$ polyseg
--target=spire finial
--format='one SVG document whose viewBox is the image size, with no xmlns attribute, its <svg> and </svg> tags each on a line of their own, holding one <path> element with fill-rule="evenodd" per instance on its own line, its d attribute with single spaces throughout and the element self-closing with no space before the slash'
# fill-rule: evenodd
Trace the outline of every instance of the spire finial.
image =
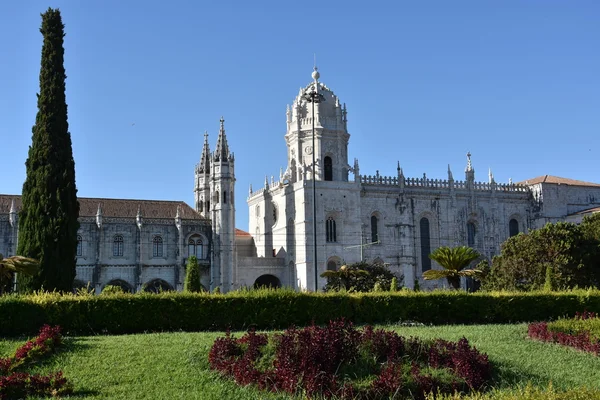
<svg viewBox="0 0 600 400">
<path fill-rule="evenodd" d="M 220 121 L 220 131 L 223 132 L 224 130 L 224 121 L 225 121 L 223 117 L 224 116 L 221 116 Z"/>
<path fill-rule="evenodd" d="M 466 156 L 467 156 L 467 166 L 466 170 L 468 171 L 472 171 L 473 170 L 472 165 L 471 159 L 471 155 L 470 151 L 469 151 Z"/>
<path fill-rule="evenodd" d="M 320 78 L 320 74 L 318 71 L 318 69 L 316 63 L 316 53 L 314 53 L 314 63 L 312 77 L 314 79 L 315 83 L 317 83 L 319 78 Z"/>
</svg>

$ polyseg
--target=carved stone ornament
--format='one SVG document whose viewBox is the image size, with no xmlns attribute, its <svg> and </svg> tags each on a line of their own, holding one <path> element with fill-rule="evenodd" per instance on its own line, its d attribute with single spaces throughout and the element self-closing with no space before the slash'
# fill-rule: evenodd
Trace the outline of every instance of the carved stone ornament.
<svg viewBox="0 0 600 400">
<path fill-rule="evenodd" d="M 313 150 L 312 146 L 307 146 L 305 149 L 305 153 L 309 155 L 312 154 Z"/>
</svg>

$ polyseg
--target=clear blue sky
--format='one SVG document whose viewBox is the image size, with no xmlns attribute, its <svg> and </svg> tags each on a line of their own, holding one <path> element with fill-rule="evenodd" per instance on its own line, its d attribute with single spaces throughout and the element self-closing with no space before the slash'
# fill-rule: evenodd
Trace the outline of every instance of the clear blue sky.
<svg viewBox="0 0 600 400">
<path fill-rule="evenodd" d="M 471 150 L 477 180 L 486 181 L 489 166 L 498 182 L 517 181 L 548 174 L 600 183 L 600 1 L 510 1 L 338 1 L 316 2 L 278 1 L 66 1 L 8 0 L 3 2 L 0 22 L 0 193 L 19 194 L 25 177 L 25 162 L 35 119 L 41 47 L 40 16 L 49 6 L 60 8 L 66 28 L 65 51 L 67 98 L 79 196 L 179 200 L 193 204 L 193 170 L 200 157 L 204 131 L 208 129 L 211 148 L 215 148 L 220 116 L 224 115 L 229 144 L 236 157 L 237 193 L 237 227 L 248 229 L 248 210 L 245 202 L 250 182 L 255 189 L 262 186 L 265 174 L 278 176 L 280 166 L 286 167 L 285 130 L 285 107 L 309 81 L 315 52 L 322 80 L 347 104 L 350 136 L 349 159 L 359 158 L 362 174 L 394 175 L 399 160 L 407 177 L 445 178 L 449 163 L 456 179 L 464 178 L 465 153 Z"/>
</svg>

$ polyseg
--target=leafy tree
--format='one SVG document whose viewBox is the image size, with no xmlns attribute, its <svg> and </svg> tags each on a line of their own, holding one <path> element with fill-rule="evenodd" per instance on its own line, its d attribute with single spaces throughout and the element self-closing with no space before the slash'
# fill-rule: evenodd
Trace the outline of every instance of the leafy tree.
<svg viewBox="0 0 600 400">
<path fill-rule="evenodd" d="M 201 292 L 202 289 L 200 281 L 200 269 L 197 260 L 196 256 L 190 256 L 187 261 L 186 270 L 186 276 L 184 284 L 184 292 Z"/>
<path fill-rule="evenodd" d="M 464 269 L 473 261 L 480 257 L 480 254 L 472 248 L 465 246 L 456 247 L 452 248 L 444 246 L 438 248 L 428 256 L 433 260 L 437 262 L 443 269 L 437 270 L 432 269 L 424 272 L 422 277 L 426 280 L 433 280 L 446 278 L 449 285 L 455 289 L 460 289 L 460 277 L 476 277 L 481 272 L 476 269 Z"/>
<path fill-rule="evenodd" d="M 15 273 L 27 275 L 33 275 L 38 272 L 39 265 L 37 261 L 33 259 L 20 256 L 15 256 L 4 258 L 2 254 L 0 254 L 0 295 L 2 295 L 6 289 L 8 289 Z"/>
<path fill-rule="evenodd" d="M 342 266 L 338 271 L 325 271 L 320 277 L 326 277 L 328 281 L 324 289 L 326 291 L 336 291 L 343 290 L 361 292 L 369 292 L 375 289 L 376 284 L 380 290 L 388 291 L 391 287 L 392 279 L 396 276 L 387 268 L 381 264 L 371 264 L 363 261 L 355 264 Z"/>
<path fill-rule="evenodd" d="M 40 266 L 39 272 L 31 279 L 21 281 L 22 285 L 29 289 L 37 289 L 71 291 L 76 271 L 76 255 L 79 206 L 76 195 L 75 170 L 70 134 L 68 129 L 65 87 L 64 51 L 63 47 L 64 27 L 59 10 L 49 8 L 42 16 L 41 32 L 43 36 L 40 76 L 40 91 L 37 97 L 38 109 L 26 166 L 27 177 L 23 186 L 22 200 L 23 204 L 19 219 L 18 254 L 39 260 Z"/>
<path fill-rule="evenodd" d="M 580 226 L 570 223 L 561 222 L 547 224 L 542 228 L 509 238 L 502 246 L 501 254 L 493 259 L 491 271 L 483 283 L 483 288 L 490 290 L 533 290 L 546 288 L 561 289 L 577 287 L 598 286 L 598 259 L 599 251 L 598 242 L 593 237 L 594 225 L 598 221 L 594 220 Z"/>
</svg>

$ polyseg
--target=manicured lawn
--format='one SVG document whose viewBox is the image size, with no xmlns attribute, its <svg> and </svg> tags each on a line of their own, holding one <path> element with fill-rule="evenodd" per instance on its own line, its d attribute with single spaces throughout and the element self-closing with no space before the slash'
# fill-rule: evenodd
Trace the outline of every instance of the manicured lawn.
<svg viewBox="0 0 600 400">
<path fill-rule="evenodd" d="M 208 368 L 207 355 L 212 341 L 222 333 L 161 333 L 151 334 L 112 336 L 92 336 L 71 338 L 63 351 L 44 363 L 39 369 L 45 371 L 61 369 L 74 385 L 75 393 L 74 398 L 81 399 L 255 399 L 284 399 L 290 396 L 263 393 L 251 388 L 239 388 L 233 382 L 220 378 Z M 432 327 L 386 327 L 406 336 L 415 336 L 456 340 L 464 336 L 481 351 L 488 354 L 496 370 L 494 387 L 506 390 L 515 385 L 524 385 L 530 380 L 534 386 L 547 387 L 550 381 L 556 388 L 565 389 L 583 386 L 600 389 L 600 358 L 571 349 L 526 339 L 526 324 L 512 325 L 446 326 Z M 4 356 L 13 352 L 24 340 L 0 340 L 0 355 Z"/>
</svg>

